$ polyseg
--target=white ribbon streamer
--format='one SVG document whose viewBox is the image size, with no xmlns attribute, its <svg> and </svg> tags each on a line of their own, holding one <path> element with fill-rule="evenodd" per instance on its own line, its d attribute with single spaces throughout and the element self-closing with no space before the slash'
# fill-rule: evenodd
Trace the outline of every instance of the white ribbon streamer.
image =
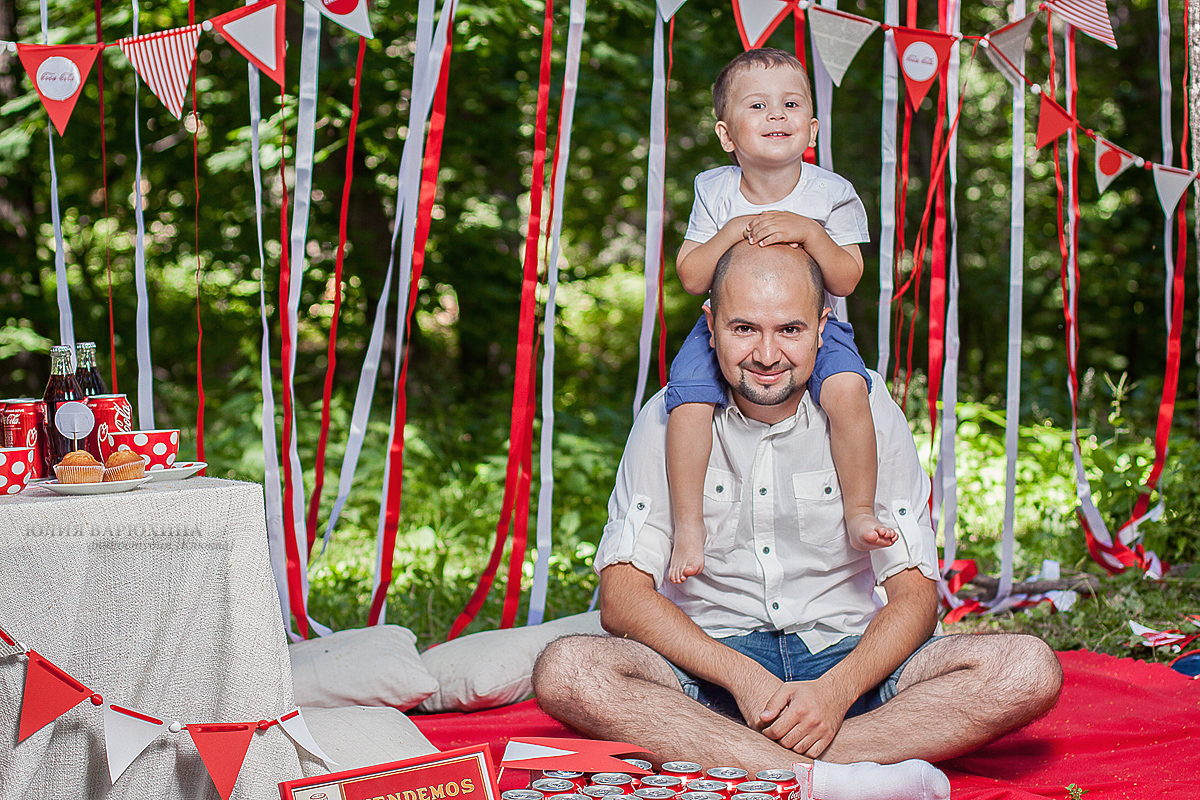
<svg viewBox="0 0 1200 800">
<path fill-rule="evenodd" d="M 140 80 L 135 71 L 134 120 L 135 146 L 136 154 L 134 180 L 134 212 L 136 228 L 135 243 L 135 285 L 137 301 L 135 313 L 136 345 L 138 369 L 137 390 L 139 427 L 144 430 L 154 429 L 153 380 L 149 332 L 149 304 L 145 260 L 145 230 L 142 188 L 142 148 L 140 134 Z M 138 36 L 139 12 L 137 0 L 132 0 L 133 35 Z"/>
<path fill-rule="evenodd" d="M 665 149 L 666 121 L 665 117 L 666 85 L 664 58 L 664 21 L 660 13 L 655 13 L 653 49 L 653 71 L 651 105 L 650 145 L 648 161 L 648 173 L 645 252 L 644 265 L 644 297 L 639 346 L 639 367 L 633 407 L 634 416 L 641 408 L 651 365 L 660 276 L 660 266 L 663 255 L 662 247 L 665 173 Z"/>
<path fill-rule="evenodd" d="M 895 244 L 896 217 L 895 212 L 895 200 L 897 173 L 897 127 L 899 84 L 898 64 L 894 34 L 890 29 L 885 31 L 884 44 L 881 125 L 881 184 L 880 205 L 881 227 L 879 243 L 880 266 L 879 270 L 880 290 L 877 318 L 878 330 L 877 346 L 878 350 L 876 371 L 886 380 L 890 350 L 890 333 L 891 307 L 894 290 Z M 899 25 L 899 0 L 885 0 L 885 23 L 893 27 Z"/>
<path fill-rule="evenodd" d="M 1162 151 L 1162 166 L 1173 166 L 1173 144 L 1171 110 L 1172 90 L 1170 70 L 1170 33 L 1171 29 L 1168 0 L 1157 0 L 1159 34 L 1158 41 L 1158 51 L 1160 94 L 1160 120 Z M 1165 270 L 1164 293 L 1164 312 L 1168 343 L 1170 339 L 1172 324 L 1174 261 L 1172 214 L 1167 212 L 1164 228 L 1163 251 Z"/>
<path fill-rule="evenodd" d="M 809 24 L 809 31 L 811 42 L 811 49 L 814 55 L 813 62 L 814 86 L 816 96 L 817 114 L 820 124 L 820 131 L 817 138 L 818 166 L 833 172 L 833 161 L 832 144 L 833 140 L 832 117 L 832 79 L 817 51 L 816 32 Z M 847 318 L 845 297 L 835 297 L 830 318 L 845 321 Z M 838 0 L 821 0 L 821 6 L 836 10 Z"/>
<path fill-rule="evenodd" d="M 73 329 L 73 316 L 70 303 L 68 280 L 65 262 L 65 247 L 62 230 L 58 196 L 58 186 L 53 141 L 53 125 L 48 125 L 49 158 L 51 181 L 51 190 L 50 194 L 52 225 L 56 243 L 55 256 L 56 282 L 56 295 L 59 314 L 60 344 L 70 346 L 72 362 L 74 364 L 75 343 Z M 49 19 L 46 0 L 39 0 L 39 9 L 43 44 L 48 44 Z"/>
<path fill-rule="evenodd" d="M 555 347 L 556 295 L 565 185 L 568 173 L 574 108 L 577 92 L 582 37 L 586 14 L 586 0 L 571 0 L 566 63 L 557 145 L 555 179 L 552 191 L 554 213 L 550 233 L 550 246 L 547 266 L 548 292 L 545 308 L 543 342 L 542 421 L 539 455 L 540 484 L 536 523 L 536 554 L 527 625 L 536 625 L 543 622 L 549 575 L 549 563 L 552 552 L 553 495 L 554 371 Z"/>
</svg>

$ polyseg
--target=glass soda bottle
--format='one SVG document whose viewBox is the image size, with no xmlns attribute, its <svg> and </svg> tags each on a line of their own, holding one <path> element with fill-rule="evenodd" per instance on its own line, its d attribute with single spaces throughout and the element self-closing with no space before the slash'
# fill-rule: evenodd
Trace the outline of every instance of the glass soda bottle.
<svg viewBox="0 0 1200 800">
<path fill-rule="evenodd" d="M 82 401 L 85 395 L 79 385 L 72 370 L 72 348 L 66 344 L 51 347 L 51 374 L 44 395 L 45 409 L 42 427 L 42 437 L 44 462 L 49 470 L 59 463 L 66 454 L 76 448 L 76 443 L 61 434 L 54 423 L 58 407 L 69 401 Z"/>
<path fill-rule="evenodd" d="M 75 377 L 85 397 L 89 397 L 102 394 L 107 394 L 107 387 L 98 369 L 96 362 L 96 344 L 92 342 L 81 342 L 76 345 L 76 357 L 77 365 Z"/>
</svg>

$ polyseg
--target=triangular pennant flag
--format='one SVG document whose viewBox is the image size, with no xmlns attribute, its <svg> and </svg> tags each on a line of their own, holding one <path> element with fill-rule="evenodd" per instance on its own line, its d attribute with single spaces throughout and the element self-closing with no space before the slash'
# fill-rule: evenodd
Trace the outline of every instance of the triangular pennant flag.
<svg viewBox="0 0 1200 800">
<path fill-rule="evenodd" d="M 253 722 L 228 724 L 190 724 L 186 726 L 222 800 L 228 800 L 236 782 L 256 726 Z"/>
<path fill-rule="evenodd" d="M 18 55 L 60 136 L 64 135 L 66 126 L 88 76 L 102 45 L 36 45 L 16 44 Z"/>
<path fill-rule="evenodd" d="M 825 9 L 813 4 L 809 9 L 807 19 L 811 28 L 814 45 L 821 60 L 835 85 L 839 86 L 848 67 L 867 38 L 879 27 L 879 23 L 862 17 Z"/>
<path fill-rule="evenodd" d="M 1195 173 L 1188 170 L 1154 164 L 1153 169 L 1155 185 L 1162 208 L 1167 217 L 1171 216 L 1184 192 L 1195 178 Z"/>
<path fill-rule="evenodd" d="M 658 0 L 657 5 L 658 11 L 664 22 L 669 21 L 687 0 Z"/>
<path fill-rule="evenodd" d="M 1048 0 L 1047 5 L 1067 22 L 1074 26 L 1084 33 L 1116 49 L 1117 45 L 1105 1 L 1101 0 Z"/>
<path fill-rule="evenodd" d="M 137 73 L 177 119 L 181 118 L 183 104 L 195 55 L 195 50 L 201 29 L 198 24 L 166 31 L 121 39 L 116 42 L 133 66 Z"/>
<path fill-rule="evenodd" d="M 991 32 L 984 38 L 985 52 L 992 63 L 1012 85 L 1023 91 L 1025 82 L 1019 68 L 1029 37 L 1032 26 L 1039 12 L 1035 11 L 1015 22 Z"/>
<path fill-rule="evenodd" d="M 1052 142 L 1073 126 L 1075 121 L 1068 112 L 1044 94 L 1041 97 L 1041 105 L 1038 123 L 1036 143 L 1036 150 Z"/>
<path fill-rule="evenodd" d="M 88 697 L 93 692 L 34 650 L 29 650 L 26 677 L 21 707 L 18 744 L 49 723 L 54 721 Z"/>
<path fill-rule="evenodd" d="M 163 721 L 131 709 L 106 703 L 104 707 L 104 726 L 105 746 L 111 782 L 115 784 L 125 770 L 145 749 L 152 741 L 168 728 L 168 724 Z"/>
<path fill-rule="evenodd" d="M 330 766 L 338 766 L 338 763 L 325 754 L 312 736 L 304 719 L 300 708 L 296 708 L 291 712 L 280 717 L 278 721 L 280 726 L 295 743 Z"/>
<path fill-rule="evenodd" d="M 900 67 L 905 79 L 908 100 L 914 112 L 918 110 L 932 83 L 938 75 L 957 39 L 952 35 L 920 29 L 893 27 Z"/>
<path fill-rule="evenodd" d="M 586 772 L 617 771 L 632 774 L 645 774 L 647 772 L 612 756 L 649 752 L 643 748 L 627 743 L 604 741 L 547 737 L 514 737 L 507 744 L 501 764 L 504 768 L 555 770 L 568 770 Z"/>
<path fill-rule="evenodd" d="M 367 38 L 374 38 L 370 25 L 367 9 L 367 0 L 304 0 L 310 5 L 318 9 L 326 17 L 351 31 Z"/>
<path fill-rule="evenodd" d="M 763 46 L 771 34 L 787 16 L 791 14 L 793 5 L 785 0 L 733 0 L 734 15 L 743 46 L 747 50 Z"/>
<path fill-rule="evenodd" d="M 17 647 L 17 642 L 15 638 L 11 636 L 2 628 L 0 628 L 0 641 L 11 647 Z"/>
<path fill-rule="evenodd" d="M 211 20 L 214 26 L 229 42 L 232 46 L 265 74 L 282 87 L 284 83 L 285 38 L 284 31 L 285 5 L 283 0 L 261 0 L 261 2 L 219 15 Z"/>
<path fill-rule="evenodd" d="M 1136 162 L 1135 156 L 1101 137 L 1097 137 L 1095 151 L 1095 173 L 1099 191 L 1103 193 L 1114 179 Z"/>
</svg>

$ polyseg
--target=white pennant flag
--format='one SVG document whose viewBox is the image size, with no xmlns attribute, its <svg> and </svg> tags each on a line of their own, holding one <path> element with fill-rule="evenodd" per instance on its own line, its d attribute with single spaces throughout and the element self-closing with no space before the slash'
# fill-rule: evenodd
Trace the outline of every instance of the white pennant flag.
<svg viewBox="0 0 1200 800">
<path fill-rule="evenodd" d="M 1195 178 L 1195 174 L 1191 171 L 1177 168 L 1154 164 L 1153 169 L 1154 177 L 1157 193 L 1165 215 L 1169 218 L 1173 213 L 1183 193 Z"/>
<path fill-rule="evenodd" d="M 1048 6 L 1066 21 L 1088 35 L 1116 49 L 1117 45 L 1108 13 L 1105 0 L 1054 0 L 1046 2 Z"/>
<path fill-rule="evenodd" d="M 1095 173 L 1099 191 L 1103 193 L 1115 178 L 1121 174 L 1137 161 L 1135 156 L 1101 137 L 1097 137 L 1095 151 Z"/>
<path fill-rule="evenodd" d="M 1020 90 L 1024 91 L 1024 80 L 1016 65 L 1020 63 L 1023 57 L 1032 26 L 1039 12 L 1035 11 L 1015 22 L 991 32 L 984 38 L 985 52 L 989 59 L 1008 81 Z"/>
<path fill-rule="evenodd" d="M 310 5 L 317 9 L 325 16 L 351 31 L 367 38 L 374 38 L 367 12 L 367 0 L 304 0 Z"/>
<path fill-rule="evenodd" d="M 177 119 L 181 118 L 183 104 L 195 55 L 195 50 L 201 29 L 199 25 L 117 40 L 117 44 L 125 54 L 138 74 Z"/>
<path fill-rule="evenodd" d="M 301 709 L 297 707 L 296 709 L 280 717 L 279 722 L 280 726 L 295 743 L 330 766 L 335 768 L 339 764 L 325 754 L 312 736 L 305 722 Z"/>
<path fill-rule="evenodd" d="M 848 67 L 867 38 L 879 27 L 879 23 L 865 18 L 825 9 L 820 6 L 814 5 L 809 8 L 807 19 L 811 28 L 813 41 L 820 58 L 835 85 L 840 87 L 840 83 Z"/>
<path fill-rule="evenodd" d="M 658 11 L 664 22 L 669 21 L 687 0 L 658 0 L 657 5 Z"/>
<path fill-rule="evenodd" d="M 105 745 L 111 782 L 115 784 L 126 769 L 145 749 L 149 744 L 168 728 L 167 723 L 136 711 L 105 702 L 103 710 Z"/>
<path fill-rule="evenodd" d="M 761 47 L 772 32 L 788 14 L 792 13 L 792 5 L 784 0 L 734 0 L 733 6 L 736 20 L 745 49 Z"/>
</svg>

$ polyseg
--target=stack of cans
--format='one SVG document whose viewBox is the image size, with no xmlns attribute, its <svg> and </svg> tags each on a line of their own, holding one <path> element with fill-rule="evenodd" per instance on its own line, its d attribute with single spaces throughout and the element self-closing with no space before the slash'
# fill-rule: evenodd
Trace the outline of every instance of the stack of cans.
<svg viewBox="0 0 1200 800">
<path fill-rule="evenodd" d="M 621 772 L 588 773 L 564 771 L 544 771 L 532 773 L 529 788 L 509 790 L 502 794 L 502 800 L 599 800 L 620 795 L 633 795 L 639 800 L 804 800 L 796 774 L 790 770 L 778 769 L 758 771 L 751 779 L 746 770 L 735 767 L 713 767 L 705 771 L 699 763 L 684 761 L 665 762 L 657 773 L 643 775 Z M 652 770 L 651 763 L 635 759 L 624 759 L 627 763 L 646 771 Z"/>
</svg>

